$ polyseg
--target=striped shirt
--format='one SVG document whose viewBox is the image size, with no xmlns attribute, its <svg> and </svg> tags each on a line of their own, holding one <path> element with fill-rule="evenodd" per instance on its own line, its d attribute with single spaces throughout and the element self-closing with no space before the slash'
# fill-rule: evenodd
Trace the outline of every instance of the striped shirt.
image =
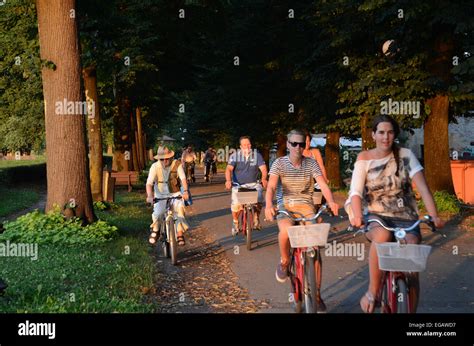
<svg viewBox="0 0 474 346">
<path fill-rule="evenodd" d="M 312 197 L 314 185 L 314 181 L 317 177 L 322 175 L 321 170 L 318 164 L 314 159 L 305 157 L 302 158 L 301 166 L 298 168 L 294 167 L 289 158 L 289 156 L 285 156 L 276 159 L 273 163 L 269 173 L 271 175 L 279 176 L 279 182 L 277 188 L 277 204 L 279 207 L 285 204 L 304 204 L 313 205 Z"/>
</svg>

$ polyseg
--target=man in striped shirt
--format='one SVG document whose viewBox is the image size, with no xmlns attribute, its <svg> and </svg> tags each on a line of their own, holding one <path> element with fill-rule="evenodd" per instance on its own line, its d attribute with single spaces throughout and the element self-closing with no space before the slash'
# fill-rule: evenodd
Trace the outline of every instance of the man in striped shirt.
<svg viewBox="0 0 474 346">
<path fill-rule="evenodd" d="M 292 130 L 287 136 L 287 147 L 289 151 L 289 155 L 278 158 L 273 163 L 269 173 L 269 178 L 266 195 L 266 204 L 265 215 L 267 220 L 272 220 L 276 213 L 273 203 L 273 199 L 276 191 L 278 209 L 283 209 L 291 213 L 298 213 L 308 218 L 315 215 L 315 211 L 312 197 L 314 180 L 318 183 L 324 196 L 328 202 L 329 207 L 336 216 L 338 213 L 338 206 L 334 201 L 332 194 L 321 172 L 319 165 L 314 159 L 302 156 L 305 148 L 305 135 L 302 131 L 296 130 Z M 287 217 L 280 214 L 277 218 L 278 222 L 279 236 L 278 236 L 281 260 L 277 267 L 276 274 L 276 279 L 280 282 L 285 282 L 288 278 L 288 268 L 290 261 L 290 245 L 287 230 L 294 223 Z M 325 311 L 325 307 L 318 290 L 318 302 L 320 307 L 319 311 Z M 321 268 L 316 267 L 319 285 L 321 281 Z"/>
</svg>

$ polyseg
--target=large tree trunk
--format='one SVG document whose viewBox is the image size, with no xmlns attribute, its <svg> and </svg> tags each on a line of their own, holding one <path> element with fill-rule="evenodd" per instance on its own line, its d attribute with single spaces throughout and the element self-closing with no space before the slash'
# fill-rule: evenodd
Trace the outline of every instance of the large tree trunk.
<svg viewBox="0 0 474 346">
<path fill-rule="evenodd" d="M 448 131 L 449 113 L 449 100 L 447 95 L 439 94 L 426 102 L 431 108 L 431 112 L 425 123 L 424 130 L 424 160 L 425 174 L 429 188 L 432 192 L 445 190 L 450 193 L 454 193 L 449 153 L 449 135 Z M 452 28 L 448 26 L 438 26 L 434 35 L 434 53 L 430 60 L 428 68 L 433 75 L 439 78 L 445 83 L 449 83 L 451 77 L 452 59 L 454 48 L 454 41 L 452 35 Z"/>
<path fill-rule="evenodd" d="M 372 132 L 371 123 L 369 122 L 369 118 L 368 114 L 363 114 L 361 117 L 361 132 L 362 146 L 362 150 L 367 150 L 375 147 L 375 143 L 372 137 Z"/>
<path fill-rule="evenodd" d="M 130 134 L 130 102 L 128 99 L 118 96 L 118 110 L 114 117 L 114 150 L 112 170 L 117 172 L 124 171 L 129 171 L 132 167 L 130 161 L 132 154 L 132 150 Z"/>
<path fill-rule="evenodd" d="M 40 53 L 42 59 L 54 63 L 56 68 L 42 67 L 43 90 L 45 105 L 45 118 L 47 161 L 47 196 L 46 211 L 51 210 L 56 203 L 62 208 L 67 207 L 64 211 L 66 216 L 75 215 L 91 223 L 96 219 L 93 211 L 86 143 L 85 120 L 85 114 L 78 114 L 77 110 L 61 109 L 56 109 L 56 102 L 79 102 L 83 100 L 81 92 L 81 71 L 79 53 L 77 25 L 75 17 L 71 18 L 71 10 L 75 10 L 75 0 L 54 1 L 46 0 L 36 0 L 39 30 Z"/>
<path fill-rule="evenodd" d="M 447 95 L 438 95 L 426 102 L 431 108 L 431 113 L 428 117 L 424 127 L 424 160 L 425 174 L 428 186 L 432 192 L 445 190 L 450 193 L 454 193 L 450 162 L 449 151 L 448 117 L 449 101 Z"/>
<path fill-rule="evenodd" d="M 132 147 L 132 159 L 131 157 L 132 169 L 134 171 L 139 171 L 138 160 L 137 140 L 136 133 L 136 121 L 135 114 L 136 113 L 131 110 L 130 111 L 130 132 Z"/>
<path fill-rule="evenodd" d="M 336 131 L 332 132 L 328 132 L 325 150 L 325 165 L 327 173 L 328 178 L 332 187 L 337 188 L 341 188 L 342 182 L 340 172 L 340 152 L 339 147 L 340 133 Z"/>
<path fill-rule="evenodd" d="M 103 197 L 102 195 L 103 161 L 103 150 L 102 145 L 101 124 L 97 88 L 96 68 L 91 66 L 83 69 L 83 76 L 86 99 L 88 104 L 92 102 L 94 106 L 93 109 L 94 113 L 88 115 L 88 128 L 89 150 L 89 162 L 92 197 L 94 201 L 102 201 Z"/>
<path fill-rule="evenodd" d="M 146 164 L 145 157 L 144 138 L 142 129 L 141 114 L 141 108 L 137 106 L 136 110 L 137 130 L 137 147 L 140 169 L 141 170 L 145 169 Z"/>
<path fill-rule="evenodd" d="M 277 137 L 277 157 L 281 157 L 286 155 L 287 148 L 286 144 L 287 140 L 287 136 L 283 134 L 278 134 Z"/>
</svg>

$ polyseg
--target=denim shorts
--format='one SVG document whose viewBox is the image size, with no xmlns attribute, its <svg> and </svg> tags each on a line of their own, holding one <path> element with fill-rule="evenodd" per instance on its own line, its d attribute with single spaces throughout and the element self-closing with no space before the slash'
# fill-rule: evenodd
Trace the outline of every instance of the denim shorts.
<svg viewBox="0 0 474 346">
<path fill-rule="evenodd" d="M 382 216 L 375 214 L 369 213 L 367 219 L 378 219 L 383 222 L 386 226 L 394 228 L 397 227 L 409 227 L 418 220 L 409 220 L 387 217 Z M 421 230 L 419 226 L 419 224 L 417 227 L 410 231 L 405 232 L 408 234 L 412 234 L 418 236 L 421 240 Z M 373 222 L 369 224 L 369 230 L 380 225 L 377 223 Z"/>
</svg>

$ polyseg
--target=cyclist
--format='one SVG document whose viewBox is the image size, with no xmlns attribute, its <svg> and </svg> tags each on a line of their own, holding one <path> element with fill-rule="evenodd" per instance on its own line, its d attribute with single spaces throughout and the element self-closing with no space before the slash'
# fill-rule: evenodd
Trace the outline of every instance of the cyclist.
<svg viewBox="0 0 474 346">
<path fill-rule="evenodd" d="M 318 164 L 321 170 L 322 175 L 325 180 L 326 183 L 329 184 L 329 182 L 321 153 L 320 153 L 319 149 L 310 146 L 311 144 L 311 136 L 309 132 L 307 132 L 306 135 L 306 144 L 305 149 L 303 152 L 303 156 L 311 158 L 317 161 Z M 321 190 L 317 182 L 315 181 L 314 187 L 314 191 L 319 193 L 322 191 Z M 317 208 L 321 205 L 325 203 L 325 199 L 324 196 L 321 200 L 321 204 L 318 205 Z"/>
<path fill-rule="evenodd" d="M 209 180 L 209 174 L 211 169 L 212 169 L 212 173 L 215 174 L 214 169 L 215 164 L 216 166 L 217 156 L 217 155 L 215 151 L 212 147 L 209 147 L 207 151 L 206 151 L 204 155 L 205 175 L 204 179 L 207 183 Z"/>
<path fill-rule="evenodd" d="M 256 213 L 254 215 L 254 229 L 261 229 L 260 221 L 259 219 L 263 201 L 262 184 L 265 189 L 267 185 L 267 168 L 261 154 L 252 149 L 251 141 L 249 136 L 243 136 L 239 138 L 240 148 L 237 152 L 230 155 L 227 167 L 225 173 L 226 180 L 225 185 L 226 189 L 232 189 L 231 200 L 231 208 L 233 221 L 232 234 L 237 234 L 239 227 L 239 216 L 243 209 L 243 206 L 237 202 L 237 197 L 238 187 L 232 187 L 232 182 L 238 183 L 241 187 L 248 188 L 255 188 L 258 192 L 258 200 Z M 262 178 L 261 184 L 257 182 L 260 170 Z"/>
<path fill-rule="evenodd" d="M 426 183 L 422 167 L 414 155 L 409 149 L 398 147 L 395 140 L 400 131 L 398 123 L 391 116 L 382 115 L 373 120 L 372 136 L 376 145 L 375 149 L 361 152 L 358 156 L 353 172 L 349 197 L 350 208 L 352 216 L 350 220 L 352 225 L 360 228 L 363 222 L 362 215 L 362 202 L 366 203 L 370 218 L 378 218 L 390 227 L 406 227 L 411 225 L 419 218 L 414 194 L 412 188 L 412 180 L 413 180 L 424 201 L 427 211 L 432 218 L 436 227 L 442 227 L 445 223 L 438 217 L 435 204 L 431 193 Z M 362 310 L 369 313 L 373 312 L 381 297 L 376 297 L 380 284 L 382 273 L 379 269 L 376 248 L 373 243 L 391 242 L 393 234 L 375 223 L 370 223 L 366 237 L 372 242 L 369 252 L 369 267 L 370 281 L 368 290 L 360 301 Z M 417 273 L 411 273 L 409 279 L 412 284 L 410 294 L 416 310 L 419 289 Z M 407 232 L 406 239 L 407 243 L 418 244 L 421 240 L 420 228 L 418 226 L 415 230 Z"/>
<path fill-rule="evenodd" d="M 187 181 L 183 168 L 180 162 L 174 159 L 175 152 L 166 147 L 160 147 L 154 159 L 159 160 L 151 165 L 146 185 L 146 191 L 147 195 L 146 202 L 152 204 L 154 198 L 158 198 L 175 197 L 181 195 L 180 188 L 182 184 L 183 190 L 182 196 L 184 200 L 189 200 L 189 195 Z M 177 237 L 178 245 L 182 246 L 186 244 L 183 234 L 190 227 L 185 218 L 185 208 L 183 200 L 179 199 L 175 199 L 171 202 L 173 210 L 177 215 Z M 158 221 L 161 220 L 166 210 L 166 200 L 162 200 L 154 204 L 154 210 L 152 215 L 153 225 L 152 233 L 149 240 L 153 244 L 156 240 L 158 229 Z"/>
<path fill-rule="evenodd" d="M 191 177 L 186 176 L 186 178 L 191 178 L 191 179 L 194 184 L 195 180 L 195 176 L 194 173 L 195 163 L 197 156 L 193 149 L 191 145 L 188 145 L 186 149 L 183 152 L 181 159 L 182 164 L 186 173 L 187 176 L 188 172 L 188 168 L 190 171 Z"/>
<path fill-rule="evenodd" d="M 287 136 L 287 148 L 290 150 L 288 155 L 278 158 L 274 161 L 270 170 L 266 196 L 266 201 L 265 216 L 267 220 L 272 220 L 276 213 L 273 203 L 273 198 L 276 191 L 278 209 L 283 209 L 291 213 L 297 213 L 305 217 L 311 217 L 315 215 L 315 209 L 312 197 L 314 179 L 318 183 L 324 196 L 329 202 L 329 207 L 336 216 L 338 213 L 338 206 L 334 201 L 332 194 L 321 172 L 319 165 L 314 159 L 302 156 L 306 145 L 305 140 L 305 134 L 299 130 L 292 130 Z M 284 215 L 277 216 L 279 232 L 278 236 L 281 260 L 276 269 L 276 279 L 280 282 L 285 282 L 288 278 L 288 267 L 290 263 L 290 245 L 287 230 L 294 223 Z M 319 289 L 317 293 L 318 310 L 322 312 L 326 311 L 326 306 L 321 298 Z M 315 268 L 321 273 L 320 268 Z"/>
</svg>

